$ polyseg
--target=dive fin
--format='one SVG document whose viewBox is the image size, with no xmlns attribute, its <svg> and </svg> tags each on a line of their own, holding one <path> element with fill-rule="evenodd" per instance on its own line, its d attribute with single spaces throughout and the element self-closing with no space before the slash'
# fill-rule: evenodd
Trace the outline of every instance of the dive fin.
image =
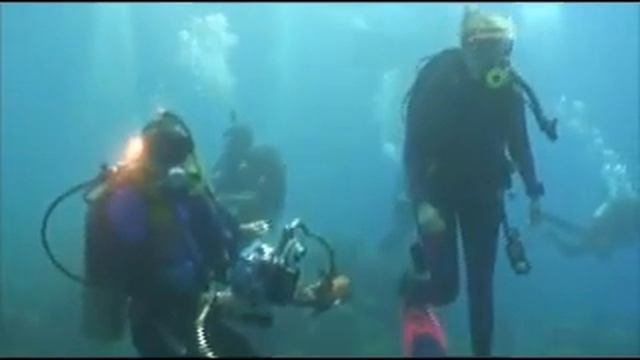
<svg viewBox="0 0 640 360">
<path fill-rule="evenodd" d="M 410 306 L 406 306 L 403 310 L 403 346 L 405 356 L 421 358 L 426 357 L 441 357 L 446 355 L 447 349 L 447 342 L 445 334 L 435 313 L 427 306 L 416 307 Z"/>
</svg>

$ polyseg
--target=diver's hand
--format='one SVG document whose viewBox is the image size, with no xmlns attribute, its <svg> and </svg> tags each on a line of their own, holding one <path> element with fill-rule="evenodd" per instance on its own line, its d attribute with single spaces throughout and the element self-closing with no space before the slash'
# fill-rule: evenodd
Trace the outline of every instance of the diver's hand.
<svg viewBox="0 0 640 360">
<path fill-rule="evenodd" d="M 332 304 L 336 305 L 343 302 L 349 298 L 351 294 L 351 282 L 350 278 L 345 275 L 338 275 L 331 280 L 331 286 L 329 290 L 328 298 Z"/>
<path fill-rule="evenodd" d="M 429 203 L 424 202 L 419 206 L 418 213 L 418 222 L 421 229 L 427 233 L 434 233 L 443 231 L 446 229 L 446 225 L 440 214 L 440 212 Z"/>
<path fill-rule="evenodd" d="M 530 200 L 529 209 L 529 219 L 530 223 L 532 226 L 536 226 L 540 224 L 542 220 L 542 212 L 539 198 L 533 198 Z"/>
<path fill-rule="evenodd" d="M 293 305 L 308 307 L 314 309 L 314 314 L 318 314 L 328 310 L 333 307 L 340 304 L 349 298 L 350 294 L 350 279 L 344 275 L 340 275 L 328 280 L 321 280 L 306 287 L 297 293 L 294 298 Z"/>
<path fill-rule="evenodd" d="M 268 222 L 263 220 L 259 220 L 254 222 L 242 224 L 240 226 L 241 231 L 246 235 L 253 238 L 257 238 L 261 237 L 265 235 L 271 230 L 271 226 Z"/>
</svg>

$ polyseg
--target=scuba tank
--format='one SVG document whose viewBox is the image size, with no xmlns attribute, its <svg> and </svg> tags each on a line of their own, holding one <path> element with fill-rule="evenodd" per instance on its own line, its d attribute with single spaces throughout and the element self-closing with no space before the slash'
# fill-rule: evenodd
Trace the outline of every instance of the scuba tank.
<svg viewBox="0 0 640 360">
<path fill-rule="evenodd" d="M 111 270 L 110 261 L 118 258 L 114 247 L 109 245 L 110 239 L 107 225 L 100 205 L 108 198 L 107 183 L 120 169 L 117 167 L 109 168 L 104 164 L 99 174 L 94 178 L 72 187 L 53 201 L 47 209 L 41 225 L 41 243 L 48 257 L 57 269 L 70 279 L 83 285 L 82 318 L 82 325 L 83 331 L 88 338 L 103 341 L 117 341 L 123 338 L 126 321 L 127 296 L 114 285 L 109 277 Z M 84 190 L 83 198 L 89 207 L 85 220 L 84 259 L 84 277 L 73 273 L 64 267 L 56 258 L 50 248 L 47 235 L 48 222 L 50 217 L 59 204 L 69 197 Z"/>
<path fill-rule="evenodd" d="M 111 240 L 109 228 L 106 223 L 106 217 L 102 205 L 107 197 L 105 193 L 95 204 L 90 204 L 85 221 L 84 272 L 87 282 L 101 286 L 83 286 L 82 305 L 82 325 L 84 334 L 91 339 L 113 341 L 123 339 L 125 325 L 127 297 L 123 293 L 115 292 L 110 283 L 109 278 L 114 270 L 109 263 L 117 255 L 113 246 L 109 246 Z"/>
</svg>

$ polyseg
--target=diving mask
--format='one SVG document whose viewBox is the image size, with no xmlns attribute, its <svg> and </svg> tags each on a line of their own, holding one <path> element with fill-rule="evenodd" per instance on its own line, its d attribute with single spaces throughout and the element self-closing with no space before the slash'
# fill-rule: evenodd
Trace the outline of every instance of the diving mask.
<svg viewBox="0 0 640 360">
<path fill-rule="evenodd" d="M 508 57 L 511 55 L 513 48 L 513 42 L 511 39 L 499 37 L 474 37 L 476 38 L 471 38 L 465 41 L 464 47 L 475 56 L 482 59 L 498 59 Z"/>
</svg>

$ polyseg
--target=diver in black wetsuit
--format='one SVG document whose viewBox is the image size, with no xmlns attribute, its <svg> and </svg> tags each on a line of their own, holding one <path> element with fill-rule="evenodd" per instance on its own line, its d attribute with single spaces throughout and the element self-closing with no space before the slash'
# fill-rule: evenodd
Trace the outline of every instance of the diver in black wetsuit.
<svg viewBox="0 0 640 360">
<path fill-rule="evenodd" d="M 412 249 L 414 263 L 421 263 L 422 276 L 406 276 L 402 282 L 406 308 L 429 308 L 453 303 L 459 292 L 459 281 L 456 239 L 459 227 L 463 241 L 468 283 L 472 348 L 474 355 L 486 356 L 491 354 L 493 326 L 493 276 L 500 225 L 504 218 L 503 194 L 511 185 L 508 155 L 516 164 L 531 202 L 531 221 L 539 222 L 539 199 L 545 191 L 537 178 L 525 122 L 525 102 L 521 90 L 531 97 L 531 90 L 508 65 L 513 39 L 511 21 L 502 17 L 467 8 L 462 26 L 461 47 L 444 50 L 432 58 L 421 70 L 407 98 L 404 160 L 408 192 L 418 226 L 419 239 Z M 433 353 L 433 346 L 409 345 L 413 348 L 411 356 L 421 356 L 415 352 Z"/>
<path fill-rule="evenodd" d="M 280 222 L 285 205 L 286 189 L 286 168 L 279 151 L 276 147 L 263 144 L 255 146 L 253 129 L 246 124 L 236 122 L 235 117 L 230 127 L 225 132 L 225 148 L 213 168 L 212 184 L 216 190 L 218 200 L 228 209 L 241 224 L 255 223 L 265 221 L 275 227 Z"/>
</svg>

